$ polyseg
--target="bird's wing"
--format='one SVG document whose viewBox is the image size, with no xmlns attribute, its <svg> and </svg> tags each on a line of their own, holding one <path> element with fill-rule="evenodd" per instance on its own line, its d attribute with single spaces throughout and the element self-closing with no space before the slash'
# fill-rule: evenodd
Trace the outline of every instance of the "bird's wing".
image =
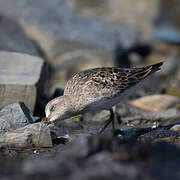
<svg viewBox="0 0 180 180">
<path fill-rule="evenodd" d="M 133 68 L 129 69 L 123 68 L 108 67 L 100 68 L 96 68 L 83 71 L 77 74 L 68 82 L 64 91 L 65 95 L 74 95 L 76 94 L 80 96 L 89 94 L 88 95 L 95 98 L 103 96 L 110 96 L 113 94 L 122 92 L 144 79 L 151 74 L 159 70 L 161 65 L 163 64 L 162 62 L 151 65 L 137 68 Z"/>
</svg>

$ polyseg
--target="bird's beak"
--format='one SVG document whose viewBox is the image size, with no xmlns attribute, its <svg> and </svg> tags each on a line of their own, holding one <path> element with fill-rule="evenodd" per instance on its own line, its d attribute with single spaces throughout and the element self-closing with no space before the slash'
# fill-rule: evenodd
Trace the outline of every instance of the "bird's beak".
<svg viewBox="0 0 180 180">
<path fill-rule="evenodd" d="M 48 117 L 44 120 L 46 121 L 48 125 L 51 124 L 50 118 Z"/>
</svg>

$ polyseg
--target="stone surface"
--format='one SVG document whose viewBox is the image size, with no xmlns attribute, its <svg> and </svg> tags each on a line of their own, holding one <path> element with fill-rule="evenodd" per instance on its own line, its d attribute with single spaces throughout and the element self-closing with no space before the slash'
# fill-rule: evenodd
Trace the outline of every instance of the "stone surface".
<svg viewBox="0 0 180 180">
<path fill-rule="evenodd" d="M 39 80 L 41 76 L 41 71 L 43 67 L 43 61 L 41 58 L 25 54 L 10 52 L 5 51 L 1 51 L 0 54 L 0 98 L 1 100 L 0 109 L 7 105 L 15 102 L 20 101 L 24 102 L 28 107 L 30 109 L 31 113 L 33 113 L 36 100 L 36 95 L 40 88 L 39 83 L 40 85 Z"/>
<path fill-rule="evenodd" d="M 149 112 L 142 109 L 137 108 L 128 104 L 123 104 L 125 105 L 119 105 L 116 107 L 116 111 L 118 115 L 122 117 L 122 123 L 124 123 L 130 125 L 132 124 L 133 126 L 133 121 L 136 121 L 137 119 L 138 124 L 145 125 L 156 126 L 159 124 L 163 124 L 174 123 L 179 120 L 180 116 L 180 112 L 178 109 L 172 108 L 165 110 L 155 111 Z"/>
<path fill-rule="evenodd" d="M 171 119 L 174 120 L 172 119 L 177 120 L 180 116 L 180 112 L 178 110 L 174 109 L 167 109 L 169 110 L 165 110 L 154 112 L 148 112 L 142 113 L 142 118 L 148 120 L 152 121 L 159 120 L 159 119 L 163 121 L 169 120 L 170 121 Z"/>
<path fill-rule="evenodd" d="M 12 131 L 12 130 L 17 128 L 20 127 L 26 126 L 28 124 L 33 122 L 33 121 L 29 113 L 29 111 L 25 105 L 24 103 L 19 102 L 7 106 L 0 111 L 0 134 L 2 134 L 8 131 Z"/>
<path fill-rule="evenodd" d="M 129 29 L 124 28 L 118 25 L 111 25 L 111 27 L 109 23 L 104 22 L 94 19 L 80 16 L 74 13 L 68 6 L 69 5 L 70 7 L 71 1 L 67 0 L 56 0 L 52 2 L 45 0 L 39 0 L 35 2 L 30 3 L 27 1 L 22 0 L 18 0 L 14 5 L 12 0 L 2 0 L 0 3 L 0 12 L 6 15 L 11 16 L 15 19 L 18 19 L 39 29 L 43 32 L 46 32 L 57 38 L 64 39 L 72 40 L 73 41 L 77 41 L 99 47 L 103 47 L 107 49 L 112 50 L 117 43 L 121 43 L 126 46 L 130 45 L 136 38 L 136 33 Z"/>
<path fill-rule="evenodd" d="M 41 70 L 43 65 L 43 61 L 42 59 L 38 57 L 32 56 L 26 54 L 16 53 L 12 53 L 5 51 L 1 51 L 0 54 L 0 84 L 16 84 L 21 85 L 19 84 L 28 85 L 35 85 L 39 79 L 40 78 Z"/>
<path fill-rule="evenodd" d="M 40 122 L 40 123 L 31 124 L 21 128 L 15 130 L 11 132 L 7 132 L 3 135 L 0 138 L 0 146 L 1 148 L 4 147 L 19 149 L 34 148 L 43 148 L 52 147 L 50 132 L 49 128 L 45 124 Z"/>
<path fill-rule="evenodd" d="M 117 179 L 121 178 L 126 180 L 133 179 L 170 179 L 168 178 L 178 179 L 179 175 L 179 156 L 180 150 L 178 146 L 165 142 L 156 142 L 152 143 L 150 142 L 146 143 L 140 140 L 136 141 L 129 139 L 123 138 L 123 136 L 116 136 L 109 134 L 105 134 L 102 136 L 94 136 L 90 137 L 84 136 L 72 138 L 66 145 L 58 145 L 51 151 L 38 154 L 32 154 L 27 158 L 19 159 L 17 155 L 16 159 L 11 157 L 7 161 L 7 158 L 0 157 L 2 163 L 0 166 L 0 177 L 7 178 L 19 179 L 21 178 L 28 179 L 34 177 L 40 179 L 42 178 L 47 179 L 63 179 L 71 180 L 78 179 L 82 180 L 99 179 Z M 4 156 L 10 156 L 6 149 Z M 159 134 L 163 134 L 161 130 Z M 158 137 L 158 133 L 154 133 L 156 134 Z M 167 135 L 170 133 L 164 133 Z M 169 171 L 167 173 L 163 171 Z"/>
<path fill-rule="evenodd" d="M 110 0 L 112 1 L 104 0 L 74 0 L 72 1 L 73 7 L 78 13 L 80 12 L 86 15 L 93 16 L 101 17 L 107 21 L 116 22 L 127 25 L 139 30 L 141 32 L 142 36 L 140 36 L 144 39 L 146 39 L 150 38 L 150 35 L 154 27 L 154 21 L 158 20 L 159 14 L 159 10 L 161 6 L 161 1 L 159 0 L 145 1 L 147 0 L 139 0 L 135 2 L 132 0 L 121 1 L 119 0 Z"/>
<path fill-rule="evenodd" d="M 74 121 L 70 119 L 68 119 L 55 123 L 56 126 L 62 128 L 60 129 L 64 129 L 64 132 L 68 133 L 74 131 L 72 130 L 77 130 L 82 128 L 81 123 L 76 121 Z"/>
<path fill-rule="evenodd" d="M 146 96 L 130 101 L 130 104 L 142 109 L 149 111 L 156 111 L 165 110 L 169 108 L 173 108 L 171 107 L 178 105 L 176 104 L 180 104 L 180 99 L 178 97 L 169 95 L 153 95 L 151 96 Z"/>
<path fill-rule="evenodd" d="M 148 141 L 155 142 L 165 141 L 168 142 L 173 142 L 173 139 L 178 139 L 180 134 L 177 133 L 173 131 L 169 130 L 159 129 L 161 130 L 156 130 L 145 134 L 145 135 L 139 137 L 138 139 L 141 141 L 148 142 Z"/>
<path fill-rule="evenodd" d="M 0 109 L 1 109 L 7 105 L 14 103 L 18 101 L 20 101 L 24 102 L 29 109 L 31 113 L 33 113 L 36 100 L 36 87 L 31 85 L 14 85 L 8 84 L 6 85 L 0 85 L 0 98 L 1 102 L 0 105 Z"/>
<path fill-rule="evenodd" d="M 171 130 L 176 131 L 180 131 L 180 124 L 178 124 L 174 126 L 171 128 Z"/>
<path fill-rule="evenodd" d="M 4 16 L 0 15 L 0 50 L 5 51 L 17 52 L 24 53 L 36 56 L 40 56 L 40 54 L 38 51 L 38 50 L 32 40 L 27 37 L 24 32 L 21 26 L 15 21 L 11 19 Z"/>
<path fill-rule="evenodd" d="M 94 115 L 92 121 L 98 121 L 102 122 L 108 120 L 110 117 L 110 112 L 106 110 L 104 110 L 100 112 L 96 114 L 95 113 L 95 117 Z"/>
</svg>

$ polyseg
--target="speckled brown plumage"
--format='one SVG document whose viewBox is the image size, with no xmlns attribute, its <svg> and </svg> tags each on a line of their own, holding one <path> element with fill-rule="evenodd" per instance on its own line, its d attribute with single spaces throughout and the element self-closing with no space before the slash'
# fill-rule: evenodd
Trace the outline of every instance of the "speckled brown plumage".
<svg viewBox="0 0 180 180">
<path fill-rule="evenodd" d="M 109 109 L 113 106 L 121 101 L 121 97 L 126 90 L 135 85 L 147 77 L 151 74 L 159 70 L 160 70 L 160 66 L 164 63 L 160 62 L 155 64 L 137 68 L 126 69 L 111 67 L 106 67 L 90 69 L 77 73 L 72 79 L 67 82 L 64 92 L 64 96 L 59 97 L 51 101 L 48 104 L 46 108 L 46 114 L 48 118 L 56 115 L 56 118 L 52 118 L 55 119 L 59 118 L 61 119 L 82 113 L 94 110 Z M 62 112 L 62 107 L 66 109 L 63 110 L 64 116 L 61 116 Z M 50 111 L 53 105 L 55 110 Z"/>
<path fill-rule="evenodd" d="M 82 104 L 85 100 L 86 102 L 89 100 L 93 101 L 93 100 L 101 98 L 114 96 L 120 94 L 126 90 L 127 89 L 136 84 L 147 77 L 148 76 L 158 70 L 159 70 L 159 68 L 162 64 L 162 62 L 156 64 L 138 68 L 127 69 L 111 67 L 108 67 L 89 69 L 76 74 L 71 80 L 69 80 L 66 86 L 64 91 L 64 95 L 72 96 L 77 100 L 75 101 L 80 101 L 82 102 L 78 104 Z"/>
</svg>

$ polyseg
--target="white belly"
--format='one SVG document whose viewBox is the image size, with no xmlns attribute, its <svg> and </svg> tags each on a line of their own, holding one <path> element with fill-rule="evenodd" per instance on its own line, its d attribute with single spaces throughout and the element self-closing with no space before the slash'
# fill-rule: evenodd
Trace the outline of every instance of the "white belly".
<svg viewBox="0 0 180 180">
<path fill-rule="evenodd" d="M 85 113 L 87 111 L 93 111 L 104 110 L 108 110 L 114 106 L 115 105 L 119 103 L 123 103 L 126 102 L 128 96 L 132 93 L 133 93 L 134 89 L 137 89 L 138 86 L 134 86 L 136 87 L 133 87 L 120 94 L 109 97 L 106 97 L 100 98 L 94 101 L 93 99 L 92 102 L 86 105 L 84 109 Z"/>
</svg>

